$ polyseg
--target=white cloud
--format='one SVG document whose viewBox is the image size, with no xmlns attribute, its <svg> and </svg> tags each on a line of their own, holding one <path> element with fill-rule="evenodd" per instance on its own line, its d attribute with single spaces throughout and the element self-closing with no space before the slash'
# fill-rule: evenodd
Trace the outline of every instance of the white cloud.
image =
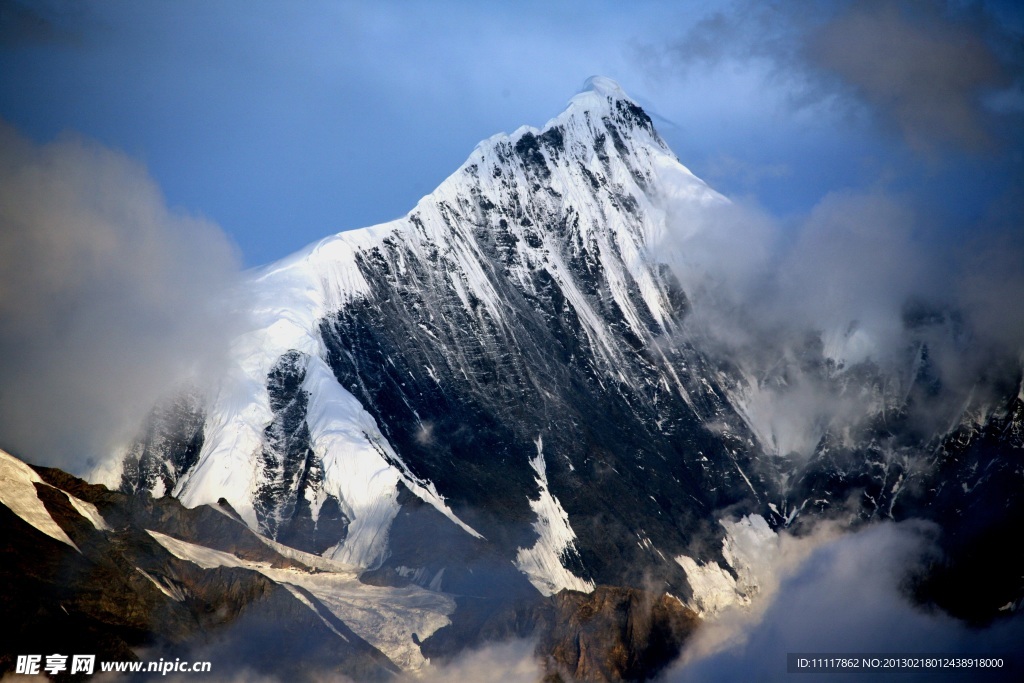
<svg viewBox="0 0 1024 683">
<path fill-rule="evenodd" d="M 670 683 L 689 681 L 792 680 L 786 669 L 787 652 L 846 653 L 961 653 L 979 656 L 1017 652 L 1024 625 L 1020 617 L 977 630 L 942 613 L 912 604 L 907 596 L 914 577 L 936 557 L 936 526 L 918 521 L 874 525 L 858 532 L 838 536 L 834 527 L 823 527 L 807 538 L 782 537 L 774 573 L 779 579 L 766 585 L 752 610 L 730 609 L 698 630 L 665 680 Z M 892 680 L 962 680 L 962 670 L 943 678 L 932 670 L 921 676 L 901 671 Z M 870 680 L 887 680 L 877 675 Z"/>
<path fill-rule="evenodd" d="M 39 147 L 5 124 L 0 124 L 0 328 L 0 442 L 30 462 L 61 466 L 80 473 L 135 428 L 158 398 L 184 381 L 200 377 L 225 349 L 235 316 L 225 298 L 238 273 L 236 252 L 217 225 L 170 210 L 144 168 L 124 155 L 73 136 Z"/>
</svg>

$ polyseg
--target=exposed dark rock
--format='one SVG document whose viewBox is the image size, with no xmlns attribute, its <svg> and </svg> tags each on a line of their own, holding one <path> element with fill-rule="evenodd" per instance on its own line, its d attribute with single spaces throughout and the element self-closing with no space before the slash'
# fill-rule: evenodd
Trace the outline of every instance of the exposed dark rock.
<svg viewBox="0 0 1024 683">
<path fill-rule="evenodd" d="M 453 657 L 463 648 L 512 639 L 534 639 L 537 643 L 535 650 L 547 673 L 545 681 L 583 681 L 610 682 L 651 680 L 678 656 L 684 643 L 699 623 L 697 616 L 670 596 L 637 589 L 599 585 L 590 595 L 567 590 L 548 598 L 534 597 L 499 602 L 476 599 L 462 599 L 454 623 L 438 632 L 423 644 L 425 655 L 444 661 Z"/>
<path fill-rule="evenodd" d="M 154 498 L 145 493 L 129 495 L 107 489 L 100 485 L 93 485 L 55 468 L 35 467 L 41 478 L 49 484 L 96 506 L 108 524 L 116 531 L 135 529 L 149 529 L 215 549 L 231 553 L 245 560 L 266 562 L 278 567 L 302 567 L 303 565 L 282 556 L 257 537 L 242 521 L 207 506 L 186 509 L 175 499 L 168 497 Z M 82 519 L 75 513 L 71 519 Z"/>
<path fill-rule="evenodd" d="M 123 492 L 154 491 L 171 493 L 180 475 L 195 464 L 204 441 L 205 412 L 200 396 L 192 392 L 185 391 L 158 405 L 152 410 L 146 421 L 141 435 L 130 447 L 124 459 L 120 488 Z"/>
<path fill-rule="evenodd" d="M 0 675 L 13 670 L 18 654 L 95 654 L 98 661 L 137 661 L 141 647 L 147 660 L 170 659 L 210 660 L 224 673 L 252 669 L 288 680 L 318 680 L 324 673 L 341 674 L 357 680 L 386 680 L 398 671 L 396 665 L 321 607 L 316 615 L 282 586 L 249 569 L 225 567 L 205 569 L 169 554 L 145 529 L 156 529 L 193 543 L 204 543 L 249 559 L 309 571 L 307 567 L 276 554 L 254 536 L 243 524 L 209 508 L 188 510 L 171 498 L 155 500 L 144 494 L 133 496 L 88 484 L 57 469 L 37 468 L 45 483 L 34 486 L 47 511 L 77 546 L 77 550 L 38 531 L 0 504 L 0 611 L 8 622 L 17 625 L 0 646 Z M 95 505 L 110 529 L 99 530 L 73 507 L 68 494 Z M 82 679 L 65 673 L 58 680 Z M 306 594 L 305 599 L 316 606 L 317 598 Z"/>
<path fill-rule="evenodd" d="M 319 554 L 345 539 L 349 522 L 342 511 L 336 497 L 322 490 L 323 479 L 322 464 L 312 450 L 306 418 L 309 394 L 302 386 L 306 376 L 305 357 L 296 350 L 282 355 L 267 377 L 267 388 L 274 419 L 264 430 L 265 440 L 261 457 L 264 473 L 263 483 L 255 495 L 254 507 L 261 529 L 272 538 L 292 547 Z M 323 498 L 315 519 L 311 500 L 318 497 Z"/>
<path fill-rule="evenodd" d="M 549 680 L 617 682 L 650 680 L 679 655 L 683 644 L 699 623 L 696 614 L 684 607 L 674 598 L 635 589 L 600 586 L 591 594 L 564 591 L 553 597 L 554 613 L 550 627 L 542 632 L 537 649 L 538 654 L 549 657 Z"/>
</svg>

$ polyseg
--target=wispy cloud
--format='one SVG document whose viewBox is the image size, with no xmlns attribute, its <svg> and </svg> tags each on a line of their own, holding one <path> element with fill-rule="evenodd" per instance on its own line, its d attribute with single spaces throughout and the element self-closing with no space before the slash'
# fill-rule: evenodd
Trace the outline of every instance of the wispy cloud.
<svg viewBox="0 0 1024 683">
<path fill-rule="evenodd" d="M 449 663 L 431 667 L 409 679 L 429 683 L 442 683 L 446 682 L 461 683 L 534 683 L 542 679 L 544 672 L 540 662 L 534 654 L 535 641 L 527 640 L 515 640 L 486 646 L 463 653 Z"/>
<path fill-rule="evenodd" d="M 751 389 L 746 410 L 765 446 L 781 455 L 810 456 L 827 429 L 836 434 L 862 423 L 882 408 L 878 400 L 898 400 L 909 388 L 918 347 L 924 342 L 943 390 L 910 416 L 924 431 L 956 419 L 967 395 L 997 367 L 1011 379 L 1024 342 L 1024 249 L 1011 221 L 979 228 L 978 238 L 967 244 L 935 234 L 919 197 L 878 189 L 838 191 L 826 195 L 806 214 L 782 219 L 744 201 L 707 206 L 670 205 L 666 213 L 672 227 L 657 252 L 671 259 L 693 304 L 686 330 L 705 352 L 743 370 Z M 876 381 L 888 386 L 889 397 L 880 397 Z M 860 368 L 839 382 L 835 372 Z"/>
</svg>

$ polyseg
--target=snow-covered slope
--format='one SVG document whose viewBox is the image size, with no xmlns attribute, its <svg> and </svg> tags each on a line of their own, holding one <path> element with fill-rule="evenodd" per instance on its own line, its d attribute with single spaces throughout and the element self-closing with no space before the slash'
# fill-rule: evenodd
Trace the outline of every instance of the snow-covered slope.
<svg viewBox="0 0 1024 683">
<path fill-rule="evenodd" d="M 425 639 L 450 622 L 447 617 L 456 607 L 451 597 L 412 586 L 399 588 L 369 586 L 358 581 L 357 572 L 342 565 L 332 565 L 325 571 L 311 572 L 305 568 L 279 568 L 265 562 L 246 561 L 230 553 L 209 548 L 150 530 L 149 535 L 174 556 L 207 569 L 219 567 L 238 567 L 256 571 L 288 589 L 316 615 L 319 608 L 305 597 L 306 590 L 355 633 L 385 654 L 405 671 L 416 672 L 427 663 L 416 642 L 419 638 Z M 337 632 L 329 621 L 324 620 L 325 625 L 344 640 L 347 636 Z"/>
<path fill-rule="evenodd" d="M 76 549 L 77 547 L 64 531 L 54 520 L 37 494 L 36 484 L 45 485 L 40 477 L 29 467 L 21 461 L 0 449 L 0 504 L 5 506 L 37 530 Z"/>
<path fill-rule="evenodd" d="M 842 335 L 809 331 L 807 349 L 781 349 L 767 369 L 746 358 L 715 357 L 685 321 L 691 304 L 670 264 L 687 260 L 670 252 L 673 231 L 714 229 L 715 221 L 684 222 L 727 201 L 678 163 L 643 111 L 609 79 L 595 78 L 541 129 L 525 128 L 482 141 L 458 170 L 398 221 L 332 236 L 251 275 L 248 285 L 252 328 L 235 340 L 230 362 L 209 395 L 185 395 L 155 410 L 141 438 L 127 449 L 117 468 L 95 475 L 122 490 L 174 495 L 190 507 L 225 500 L 250 527 L 284 544 L 361 568 L 364 580 L 479 596 L 587 591 L 597 584 L 643 587 L 656 582 L 700 609 L 747 599 L 752 589 L 736 562 L 722 518 L 763 519 L 774 529 L 800 523 L 804 515 L 851 511 L 853 521 L 925 515 L 958 524 L 954 511 L 973 510 L 979 525 L 1004 519 L 988 510 L 1018 510 L 1020 430 L 1019 367 L 992 369 L 972 399 L 951 400 L 927 354 L 956 316 L 931 310 L 908 314 L 906 368 L 883 369 L 861 354 L 855 324 Z M 774 357 L 768 347 L 751 357 Z"/>
<path fill-rule="evenodd" d="M 641 544 L 640 552 L 668 557 L 683 544 L 694 520 L 690 514 L 656 520 L 645 529 L 629 517 L 657 517 L 665 499 L 689 497 L 710 508 L 764 486 L 743 474 L 750 438 L 691 348 L 663 342 L 677 334 L 688 304 L 676 278 L 652 248 L 666 243 L 667 207 L 680 201 L 699 206 L 726 201 L 681 165 L 655 131 L 648 116 L 609 79 L 597 77 L 542 129 L 524 128 L 483 141 L 457 171 L 400 220 L 333 236 L 251 275 L 252 329 L 237 339 L 216 393 L 155 415 L 147 440 L 130 448 L 118 469 L 96 475 L 112 485 L 172 494 L 191 507 L 225 498 L 249 525 L 280 540 L 359 567 L 374 568 L 395 555 L 387 539 L 409 493 L 475 542 L 518 565 L 548 591 L 588 587 L 594 575 L 609 579 L 630 562 L 599 557 L 608 538 L 597 515 L 609 515 L 622 537 L 669 544 L 668 554 Z M 709 442 L 692 427 L 708 421 L 732 423 L 735 443 Z M 659 485 L 636 487 L 631 482 L 657 463 L 672 459 Z M 586 490 L 594 476 L 630 472 L 605 491 Z M 547 446 L 539 465 L 535 457 L 538 434 Z M 665 560 L 666 571 L 682 578 L 677 566 Z M 614 427 L 605 419 L 610 413 L 623 416 Z"/>
</svg>

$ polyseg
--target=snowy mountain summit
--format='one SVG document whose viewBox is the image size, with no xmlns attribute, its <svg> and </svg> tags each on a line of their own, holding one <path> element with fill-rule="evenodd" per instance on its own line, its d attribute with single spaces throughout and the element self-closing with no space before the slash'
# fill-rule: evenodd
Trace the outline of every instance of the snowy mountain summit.
<svg viewBox="0 0 1024 683">
<path fill-rule="evenodd" d="M 610 79 L 594 76 L 562 113 L 539 130 L 526 127 L 482 141 L 459 169 L 401 220 L 335 235 L 251 275 L 254 327 L 235 342 L 232 361 L 213 396 L 185 398 L 155 414 L 147 435 L 126 452 L 121 472 L 106 473 L 107 483 L 174 496 L 189 506 L 226 500 L 251 527 L 278 539 L 363 568 L 379 568 L 403 553 L 388 541 L 403 532 L 396 524 L 447 526 L 472 555 L 494 556 L 520 568 L 539 590 L 589 589 L 595 580 L 616 580 L 631 556 L 669 558 L 682 548 L 693 514 L 667 515 L 663 501 L 686 497 L 707 511 L 759 492 L 746 470 L 750 451 L 705 438 L 697 427 L 710 420 L 734 424 L 737 444 L 745 438 L 743 427 L 686 345 L 662 343 L 677 334 L 688 303 L 673 273 L 656 256 L 667 232 L 666 202 L 704 204 L 725 201 L 680 164 L 655 131 L 649 117 Z M 424 556 L 392 570 L 446 585 L 438 558 Z M 619 544 L 612 562 L 602 545 Z M 670 560 L 664 566 L 682 579 Z"/>
<path fill-rule="evenodd" d="M 701 349 L 684 324 L 691 304 L 667 258 L 681 204 L 695 211 L 727 201 L 681 165 L 655 130 L 649 116 L 610 79 L 594 76 L 563 112 L 539 129 L 526 127 L 482 141 L 462 166 L 400 220 L 332 236 L 250 275 L 252 327 L 235 341 L 230 363 L 209 395 L 186 395 L 155 410 L 140 439 L 127 448 L 119 464 L 95 477 L 124 491 L 172 495 L 188 506 L 228 504 L 250 528 L 278 542 L 356 567 L 365 581 L 476 596 L 550 595 L 565 589 L 588 592 L 600 584 L 640 588 L 654 584 L 696 607 L 743 598 L 732 543 L 728 529 L 752 529 L 769 543 L 774 529 L 864 491 L 873 501 L 862 517 L 923 514 L 928 505 L 915 503 L 909 481 L 943 472 L 945 453 L 958 453 L 954 471 L 1021 446 L 996 434 L 1020 417 L 1014 398 L 980 422 L 962 419 L 951 432 L 920 438 L 893 458 L 899 421 L 863 422 L 862 441 L 825 432 L 809 461 L 787 464 L 752 424 L 744 404 L 760 382 Z M 710 575 L 737 594 L 728 599 L 698 594 Z M 748 520 L 745 527 L 718 523 L 725 512 Z M 914 469 L 910 451 L 932 463 L 927 469 Z"/>
</svg>

